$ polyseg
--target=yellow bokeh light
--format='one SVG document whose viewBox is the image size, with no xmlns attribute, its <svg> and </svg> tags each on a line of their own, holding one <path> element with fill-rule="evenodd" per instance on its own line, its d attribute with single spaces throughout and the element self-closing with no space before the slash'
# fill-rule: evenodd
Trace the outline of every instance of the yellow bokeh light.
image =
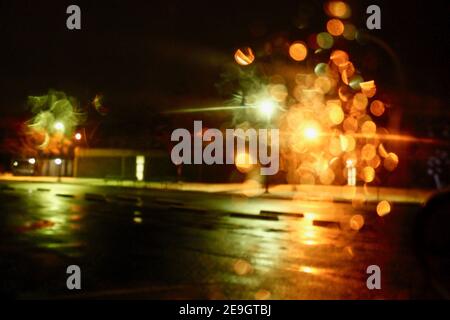
<svg viewBox="0 0 450 320">
<path fill-rule="evenodd" d="M 341 146 L 339 138 L 336 138 L 334 137 L 330 139 L 329 147 L 329 151 L 331 155 L 335 156 L 339 156 L 342 152 Z"/>
<path fill-rule="evenodd" d="M 361 132 L 366 135 L 374 135 L 376 132 L 376 124 L 372 121 L 369 120 L 364 122 L 361 127 Z"/>
<path fill-rule="evenodd" d="M 320 182 L 325 185 L 329 185 L 334 182 L 335 176 L 334 171 L 329 168 L 327 168 L 320 173 L 319 178 Z"/>
<path fill-rule="evenodd" d="M 330 79 L 328 77 L 324 76 L 321 76 L 317 78 L 314 83 L 314 88 L 323 94 L 327 94 L 331 89 L 332 87 L 332 83 Z"/>
<path fill-rule="evenodd" d="M 249 274 L 252 270 L 252 268 L 251 264 L 244 260 L 240 259 L 234 263 L 233 268 L 234 272 L 238 275 L 245 275 Z"/>
<path fill-rule="evenodd" d="M 255 59 L 255 57 L 251 48 L 248 47 L 246 48 L 236 50 L 234 57 L 236 62 L 240 65 L 245 66 L 250 65 Z"/>
<path fill-rule="evenodd" d="M 349 135 L 339 135 L 341 146 L 342 151 L 349 152 L 353 151 L 355 149 L 356 141 L 353 136 Z"/>
<path fill-rule="evenodd" d="M 364 182 L 368 183 L 372 182 L 375 178 L 375 171 L 373 167 L 367 166 L 368 167 L 364 167 L 362 172 L 363 174 L 363 178 Z"/>
<path fill-rule="evenodd" d="M 326 8 L 327 13 L 332 16 L 340 18 L 345 18 L 343 19 L 350 17 L 351 13 L 351 10 L 347 3 L 346 3 L 342 1 L 331 1 L 327 3 Z"/>
<path fill-rule="evenodd" d="M 386 215 L 390 213 L 391 211 L 391 206 L 389 202 L 385 200 L 383 200 L 379 202 L 376 208 L 377 214 L 381 217 Z"/>
<path fill-rule="evenodd" d="M 361 156 L 363 160 L 369 161 L 375 157 L 376 153 L 376 148 L 374 145 L 370 144 L 367 144 L 363 146 L 361 150 Z"/>
<path fill-rule="evenodd" d="M 339 105 L 335 104 L 332 104 L 329 109 L 329 118 L 331 122 L 335 125 L 337 125 L 341 123 L 344 119 L 344 113 L 342 109 Z"/>
<path fill-rule="evenodd" d="M 361 93 L 358 93 L 354 95 L 352 104 L 357 110 L 362 111 L 366 109 L 368 103 L 368 99 L 367 96 Z"/>
<path fill-rule="evenodd" d="M 235 163 L 236 167 L 240 172 L 245 173 L 249 172 L 253 167 L 254 165 L 252 160 L 251 155 L 246 152 L 240 152 L 242 153 L 238 153 L 235 158 Z"/>
<path fill-rule="evenodd" d="M 289 48 L 289 54 L 292 59 L 296 61 L 302 61 L 307 57 L 308 51 L 305 43 L 301 42 L 294 42 Z"/>
<path fill-rule="evenodd" d="M 389 152 L 387 156 L 384 160 L 384 162 L 383 164 L 385 169 L 389 171 L 394 171 L 397 167 L 399 162 L 399 158 L 398 157 L 395 153 Z"/>
<path fill-rule="evenodd" d="M 376 88 L 375 81 L 373 80 L 369 80 L 371 81 L 360 82 L 359 86 L 360 85 L 362 93 L 368 97 L 369 98 L 373 97 L 376 93 Z"/>
<path fill-rule="evenodd" d="M 283 102 L 286 98 L 288 95 L 288 91 L 285 85 L 283 84 L 272 84 L 268 86 L 269 93 L 272 98 L 276 101 L 279 102 Z"/>
</svg>

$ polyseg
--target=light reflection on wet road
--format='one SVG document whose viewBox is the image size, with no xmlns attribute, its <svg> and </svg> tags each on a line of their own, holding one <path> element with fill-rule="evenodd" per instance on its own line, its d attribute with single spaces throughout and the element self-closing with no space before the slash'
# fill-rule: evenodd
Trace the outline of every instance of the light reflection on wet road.
<svg viewBox="0 0 450 320">
<path fill-rule="evenodd" d="M 0 287 L 2 293 L 18 297 L 153 298 L 159 299 L 186 298 L 231 299 L 400 299 L 426 297 L 428 293 L 409 246 L 409 225 L 417 208 L 397 205 L 395 211 L 383 218 L 378 218 L 371 205 L 357 210 L 349 204 L 251 199 L 235 196 L 194 193 L 151 191 L 131 191 L 122 189 L 36 183 L 10 183 L 11 189 L 4 188 L 0 190 L 1 212 L 0 218 L 1 240 L 0 248 L 2 277 Z M 82 272 L 82 291 L 75 292 L 66 289 L 66 267 L 71 264 L 80 265 Z M 366 267 L 373 264 L 380 265 L 382 272 L 382 290 L 368 290 L 366 286 Z M 360 213 L 365 219 L 365 226 L 357 232 L 349 227 L 350 217 Z M 257 215 L 261 209 L 304 213 L 304 217 L 285 215 Z M 108 195 L 104 197 L 86 197 L 91 193 Z"/>
</svg>

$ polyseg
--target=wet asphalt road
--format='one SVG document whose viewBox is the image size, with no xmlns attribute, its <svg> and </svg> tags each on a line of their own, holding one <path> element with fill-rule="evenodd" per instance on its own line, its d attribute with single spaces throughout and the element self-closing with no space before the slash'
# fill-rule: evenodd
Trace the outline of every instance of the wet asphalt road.
<svg viewBox="0 0 450 320">
<path fill-rule="evenodd" d="M 114 298 L 189 299 L 401 299 L 432 297 L 433 293 L 419 267 L 412 250 L 410 238 L 410 227 L 418 208 L 412 205 L 394 205 L 392 213 L 382 218 L 376 216 L 373 204 L 354 207 L 348 203 L 250 198 L 236 195 L 165 191 L 138 190 L 122 188 L 20 182 L 0 185 L 0 291 L 3 296 L 17 298 Z M 82 274 L 82 289 L 71 291 L 66 288 L 66 267 L 72 264 L 80 266 Z M 366 286 L 366 267 L 374 264 L 380 266 L 382 274 L 382 290 L 369 290 Z M 351 230 L 349 221 L 356 213 L 364 218 L 364 226 L 359 231 Z M 278 211 L 283 214 L 260 214 L 260 210 Z"/>
</svg>

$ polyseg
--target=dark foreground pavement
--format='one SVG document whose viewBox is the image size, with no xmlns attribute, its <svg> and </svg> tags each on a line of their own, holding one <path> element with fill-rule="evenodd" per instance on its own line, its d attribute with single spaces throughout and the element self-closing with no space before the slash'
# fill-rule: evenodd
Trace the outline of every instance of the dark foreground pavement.
<svg viewBox="0 0 450 320">
<path fill-rule="evenodd" d="M 24 298 L 141 298 L 164 299 L 402 299 L 434 297 L 434 293 L 418 266 L 411 244 L 411 225 L 418 209 L 417 205 L 395 204 L 391 213 L 383 218 L 378 217 L 373 206 L 321 201 L 302 201 L 250 198 L 235 195 L 153 190 L 142 190 L 43 183 L 12 182 L 0 184 L 0 292 L 7 297 Z M 73 264 L 80 266 L 82 274 L 82 289 L 70 291 L 66 287 L 66 268 Z M 368 265 L 379 265 L 382 273 L 382 290 L 369 290 L 366 285 Z M 364 225 L 358 232 L 350 228 L 350 219 L 359 213 L 364 219 Z M 267 213 L 260 214 L 260 210 L 277 211 L 281 214 Z"/>
</svg>

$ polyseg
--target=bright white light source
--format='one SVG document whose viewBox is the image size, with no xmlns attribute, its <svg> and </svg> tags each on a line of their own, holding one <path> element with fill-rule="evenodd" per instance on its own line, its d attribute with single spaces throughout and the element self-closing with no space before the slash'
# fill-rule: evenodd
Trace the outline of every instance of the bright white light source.
<svg viewBox="0 0 450 320">
<path fill-rule="evenodd" d="M 75 139 L 79 141 L 79 139 L 80 141 L 82 137 L 81 133 L 76 133 L 74 137 L 75 137 Z"/>
<path fill-rule="evenodd" d="M 18 166 L 18 162 L 16 161 L 14 161 L 13 164 L 14 167 L 17 167 Z"/>
<path fill-rule="evenodd" d="M 144 172 L 145 160 L 145 156 L 141 155 L 138 155 L 136 158 L 136 177 L 138 181 L 143 181 L 144 179 Z"/>
<path fill-rule="evenodd" d="M 317 128 L 313 127 L 306 127 L 304 131 L 304 134 L 307 139 L 312 140 L 316 139 L 319 135 L 319 130 Z"/>
<path fill-rule="evenodd" d="M 29 164 L 35 164 L 36 163 L 36 159 L 35 158 L 31 158 L 29 159 L 28 160 Z"/>
<path fill-rule="evenodd" d="M 271 100 L 267 99 L 262 101 L 258 104 L 258 109 L 260 113 L 268 118 L 270 118 L 273 114 L 275 112 L 276 106 L 275 102 Z"/>
<path fill-rule="evenodd" d="M 63 123 L 59 121 L 58 121 L 54 123 L 54 129 L 58 131 L 64 131 L 65 127 Z"/>
<path fill-rule="evenodd" d="M 62 164 L 62 160 L 60 158 L 56 158 L 54 161 L 55 164 L 59 166 L 60 165 Z"/>
</svg>

